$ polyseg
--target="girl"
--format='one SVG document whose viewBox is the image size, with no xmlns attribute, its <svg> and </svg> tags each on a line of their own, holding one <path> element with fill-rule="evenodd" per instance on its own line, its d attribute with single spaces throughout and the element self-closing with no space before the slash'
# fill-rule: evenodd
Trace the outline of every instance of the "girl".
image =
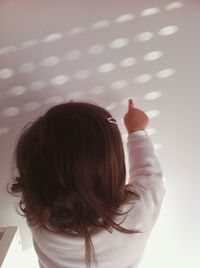
<svg viewBox="0 0 200 268">
<path fill-rule="evenodd" d="M 128 111 L 123 118 L 128 134 L 127 145 L 129 160 L 129 177 L 128 184 L 126 184 L 126 172 L 124 152 L 120 131 L 115 120 L 107 110 L 94 104 L 81 102 L 73 102 L 56 105 L 34 121 L 29 123 L 22 129 L 14 153 L 14 158 L 19 175 L 14 177 L 8 192 L 14 195 L 19 192 L 21 198 L 19 203 L 32 234 L 34 248 L 37 254 L 40 268 L 71 268 L 86 267 L 113 268 L 135 268 L 141 259 L 149 236 L 159 214 L 165 191 L 163 180 L 163 173 L 152 143 L 145 129 L 150 120 L 145 113 L 135 107 L 131 98 L 128 107 Z M 91 250 L 93 258 L 93 263 L 91 257 Z"/>
</svg>

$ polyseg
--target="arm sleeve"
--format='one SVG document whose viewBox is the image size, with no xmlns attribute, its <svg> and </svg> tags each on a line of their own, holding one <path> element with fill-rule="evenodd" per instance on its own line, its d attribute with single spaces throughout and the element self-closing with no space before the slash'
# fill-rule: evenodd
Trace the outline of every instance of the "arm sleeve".
<svg viewBox="0 0 200 268">
<path fill-rule="evenodd" d="M 141 197 L 141 201 L 144 210 L 146 214 L 150 215 L 152 224 L 154 223 L 157 218 L 159 214 L 164 195 L 166 191 L 163 178 L 164 178 L 164 175 L 157 156 L 156 157 L 155 150 L 153 144 L 146 131 L 146 130 L 131 133 L 128 137 L 127 145 L 129 162 L 129 178 L 128 183 L 134 186 L 139 193 Z"/>
</svg>

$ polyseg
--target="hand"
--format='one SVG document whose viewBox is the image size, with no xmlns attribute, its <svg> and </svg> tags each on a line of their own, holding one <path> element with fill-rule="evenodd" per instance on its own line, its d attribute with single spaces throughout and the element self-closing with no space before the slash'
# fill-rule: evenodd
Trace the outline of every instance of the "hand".
<svg viewBox="0 0 200 268">
<path fill-rule="evenodd" d="M 134 107 L 134 104 L 132 99 L 129 99 L 129 102 L 128 111 L 125 115 L 124 118 L 124 122 L 127 130 L 129 134 L 130 134 L 136 131 L 140 130 L 144 130 L 149 122 L 149 117 L 141 110 Z"/>
</svg>

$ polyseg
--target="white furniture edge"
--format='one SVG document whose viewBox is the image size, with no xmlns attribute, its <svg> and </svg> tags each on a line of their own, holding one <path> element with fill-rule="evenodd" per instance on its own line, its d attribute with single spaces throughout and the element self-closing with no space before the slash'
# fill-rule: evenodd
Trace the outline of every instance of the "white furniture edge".
<svg viewBox="0 0 200 268">
<path fill-rule="evenodd" d="M 18 227 L 14 226 L 8 226 L 10 227 L 0 228 L 0 233 L 4 233 L 3 234 L 0 240 L 0 268 L 3 263 L 5 258 L 5 257 L 7 254 L 11 245 L 13 239 L 16 233 L 17 233 Z"/>
</svg>

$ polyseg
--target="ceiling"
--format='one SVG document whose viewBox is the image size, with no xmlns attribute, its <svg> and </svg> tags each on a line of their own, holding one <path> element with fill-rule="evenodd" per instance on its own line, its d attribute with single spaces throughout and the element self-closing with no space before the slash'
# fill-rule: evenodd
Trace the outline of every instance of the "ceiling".
<svg viewBox="0 0 200 268">
<path fill-rule="evenodd" d="M 5 186 L 9 179 L 13 149 L 19 131 L 26 123 L 56 104 L 71 100 L 69 99 L 93 102 L 109 110 L 116 119 L 123 137 L 127 167 L 128 168 L 126 145 L 127 134 L 123 121 L 123 117 L 127 110 L 127 100 L 133 97 L 136 107 L 144 110 L 151 118 L 147 130 L 154 144 L 165 174 L 167 192 L 159 219 L 140 268 L 153 267 L 190 267 L 200 267 L 200 262 L 198 254 L 200 238 L 200 214 L 197 205 L 200 201 L 199 189 L 200 131 L 199 121 L 200 107 L 200 77 L 199 73 L 200 67 L 200 37 L 198 29 L 200 22 L 200 2 L 196 0 L 173 2 L 168 0 L 118 1 L 92 0 L 54 1 L 0 0 L 0 6 L 0 172 L 0 227 L 15 225 L 19 226 L 22 239 L 22 246 L 25 251 L 32 247 L 31 236 L 24 219 L 15 213 L 13 206 L 16 200 L 6 193 Z"/>
</svg>

